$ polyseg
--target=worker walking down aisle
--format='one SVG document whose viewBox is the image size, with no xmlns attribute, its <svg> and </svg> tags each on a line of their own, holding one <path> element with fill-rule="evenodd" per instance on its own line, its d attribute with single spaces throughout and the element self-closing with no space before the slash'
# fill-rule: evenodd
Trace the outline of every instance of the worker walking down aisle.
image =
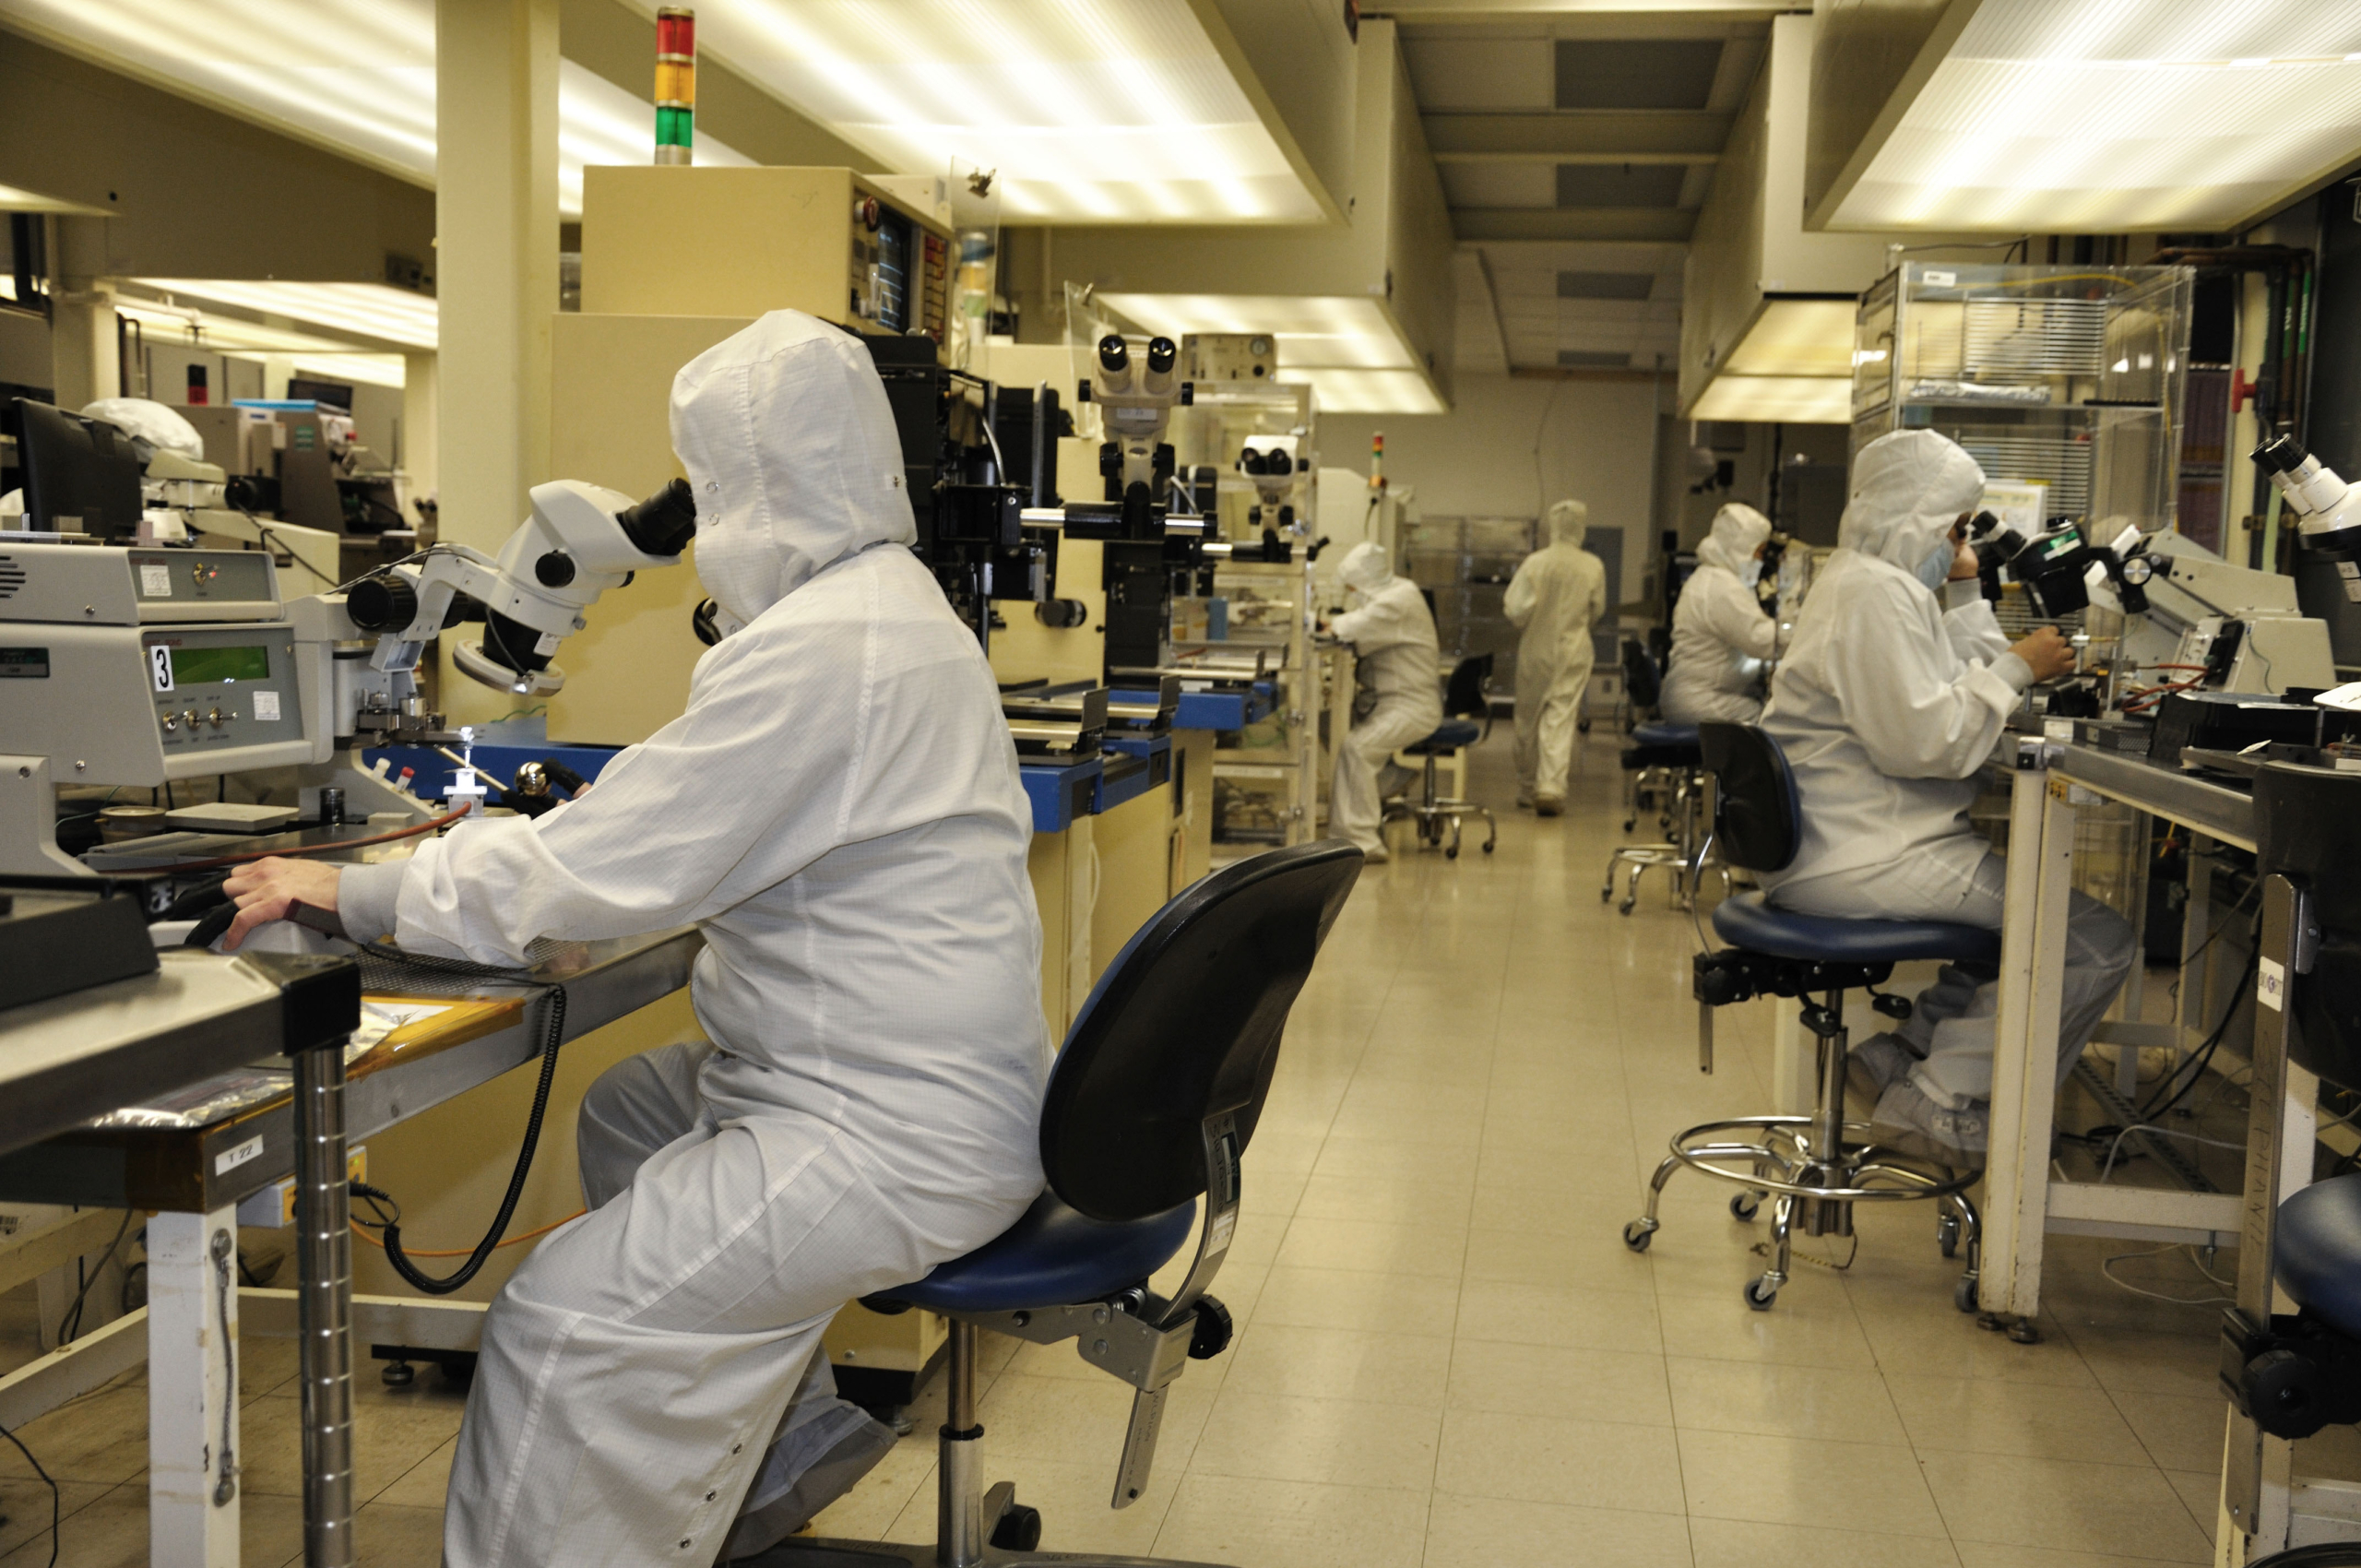
<svg viewBox="0 0 2361 1568">
<path fill-rule="evenodd" d="M 1379 833 L 1383 798 L 1406 784 L 1409 774 L 1390 760 L 1398 749 L 1431 735 L 1442 723 L 1438 639 L 1432 617 L 1416 584 L 1394 574 L 1384 548 L 1367 540 L 1349 552 L 1340 570 L 1352 607 L 1330 624 L 1332 634 L 1356 649 L 1357 666 L 1353 723 L 1337 744 L 1332 791 L 1331 831 L 1353 843 L 1370 861 L 1382 862 L 1390 858 Z"/>
<path fill-rule="evenodd" d="M 1594 664 L 1592 626 L 1607 611 L 1605 567 L 1599 558 L 1581 547 L 1587 529 L 1585 503 L 1566 498 L 1552 505 L 1547 516 L 1551 542 L 1522 562 L 1505 593 L 1504 612 L 1523 631 L 1517 652 L 1514 758 L 1519 782 L 1518 804 L 1533 806 L 1543 817 L 1559 815 L 1563 806 L 1580 707 Z"/>
<path fill-rule="evenodd" d="M 1753 723 L 1762 712 L 1764 667 L 1777 650 L 1778 624 L 1765 610 L 1756 591 L 1762 550 L 1772 532 L 1770 520 L 1753 507 L 1735 503 L 1721 506 L 1697 552 L 1699 565 L 1681 588 L 1674 613 L 1670 664 L 1661 688 L 1659 709 L 1665 720 Z"/>
</svg>

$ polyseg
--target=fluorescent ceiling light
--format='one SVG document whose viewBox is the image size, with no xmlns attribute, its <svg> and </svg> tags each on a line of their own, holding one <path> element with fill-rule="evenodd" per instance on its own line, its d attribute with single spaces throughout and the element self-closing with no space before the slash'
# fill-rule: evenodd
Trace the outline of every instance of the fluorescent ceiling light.
<svg viewBox="0 0 2361 1568">
<path fill-rule="evenodd" d="M 265 316 L 284 318 L 289 325 L 317 327 L 421 350 L 436 348 L 439 322 L 437 301 L 430 297 L 375 284 L 136 278 L 128 281 L 153 294 L 205 302 Z"/>
<path fill-rule="evenodd" d="M 231 316 L 120 295 L 115 300 L 116 315 L 139 324 L 144 339 L 152 343 L 172 343 L 221 352 L 245 351 L 259 354 L 341 351 L 351 346 L 343 341 L 291 328 L 259 324 Z"/>
<path fill-rule="evenodd" d="M 1768 300 L 1753 324 L 1722 361 L 1721 371 L 1730 375 L 1849 376 L 1852 369 L 1857 307 L 1856 300 Z"/>
<path fill-rule="evenodd" d="M 81 216 L 110 217 L 113 215 L 104 208 L 50 196 L 14 186 L 0 184 L 0 211 Z"/>
<path fill-rule="evenodd" d="M 1408 370 L 1369 370 L 1317 367 L 1301 369 L 1281 369 L 1276 379 L 1282 384 L 1300 384 L 1311 386 L 1321 413 L 1442 414 L 1450 410 L 1423 373 Z"/>
<path fill-rule="evenodd" d="M 1418 362 L 1378 302 L 1353 296 L 1243 295 L 1221 294 L 1195 295 L 1103 292 L 1096 297 L 1116 313 L 1176 339 L 1188 334 L 1240 333 L 1268 335 L 1275 339 L 1281 370 L 1323 366 L 1370 369 L 1416 369 Z"/>
<path fill-rule="evenodd" d="M 397 389 L 406 386 L 406 364 L 403 356 L 393 354 L 304 354 L 294 355 L 291 367 L 295 374 L 338 382 L 357 383 Z"/>
<path fill-rule="evenodd" d="M 2224 231 L 2265 214 L 2352 162 L 2361 147 L 2361 6 L 2316 0 L 2250 0 L 2209 4 L 2180 0 L 1985 0 L 1834 211 L 1830 226 L 1856 230 L 1976 229 L 1996 232 Z"/>
<path fill-rule="evenodd" d="M 900 173 L 939 173 L 952 167 L 996 170 L 1003 218 L 1066 222 L 1319 220 L 1322 213 L 1184 0 L 707 0 L 697 7 L 701 47 Z"/>
<path fill-rule="evenodd" d="M 1685 417 L 1697 421 L 1797 423 L 1851 423 L 1852 384 L 1851 377 L 1725 374 L 1716 376 L 1701 394 Z"/>
<path fill-rule="evenodd" d="M 436 157 L 433 0 L 239 0 L 233 5 L 190 6 L 185 0 L 0 0 L 0 15 L 65 48 L 241 117 L 263 121 L 419 184 L 433 184 Z M 569 61 L 560 61 L 559 188 L 562 213 L 578 217 L 583 164 L 652 162 L 654 104 Z M 699 131 L 694 150 L 699 164 L 748 165 L 752 160 Z"/>
</svg>

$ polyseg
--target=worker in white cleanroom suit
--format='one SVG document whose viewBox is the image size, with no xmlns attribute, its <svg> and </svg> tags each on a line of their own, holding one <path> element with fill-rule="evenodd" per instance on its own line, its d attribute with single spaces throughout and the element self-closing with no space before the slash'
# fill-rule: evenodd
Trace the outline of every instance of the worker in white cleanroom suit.
<svg viewBox="0 0 2361 1568">
<path fill-rule="evenodd" d="M 1331 635 L 1353 647 L 1357 659 L 1355 713 L 1348 733 L 1337 742 L 1331 801 L 1331 829 L 1377 862 L 1390 858 L 1380 836 L 1383 798 L 1404 787 L 1408 775 L 1391 761 L 1395 752 L 1433 733 L 1442 721 L 1437 636 L 1431 613 L 1415 582 L 1394 575 L 1383 547 L 1366 540 L 1349 551 L 1339 571 L 1351 608 L 1330 623 Z"/>
<path fill-rule="evenodd" d="M 1762 724 L 1785 750 L 1799 791 L 1803 830 L 1793 863 L 1762 878 L 1774 905 L 1828 917 L 1939 920 L 1998 930 L 2001 926 L 2005 863 L 1968 825 L 1978 773 L 2027 687 L 2071 670 L 2072 651 L 2051 626 L 2009 645 L 1975 583 L 1975 555 L 1963 547 L 1964 523 L 1981 495 L 1985 476 L 1960 446 L 1932 432 L 1885 434 L 1858 454 L 1837 549 L 1803 601 Z M 1853 1061 L 1857 1081 L 1878 1096 L 1873 1123 L 1879 1142 L 1980 1166 L 1987 1145 L 1997 986 L 1948 967 L 1899 1031 L 1863 1041 Z M 2106 905 L 2077 892 L 2070 906 L 2058 1071 L 2061 1084 L 2134 960 L 2131 926 Z"/>
<path fill-rule="evenodd" d="M 1681 588 L 1674 612 L 1670 663 L 1661 687 L 1658 708 L 1665 720 L 1753 723 L 1761 713 L 1764 667 L 1777 650 L 1778 624 L 1765 611 L 1755 590 L 1761 552 L 1772 531 L 1771 522 L 1753 507 L 1735 503 L 1721 506 L 1697 552 L 1698 565 Z"/>
<path fill-rule="evenodd" d="M 1502 608 L 1510 622 L 1522 629 L 1516 659 L 1514 762 L 1519 782 L 1518 804 L 1534 806 L 1541 816 L 1555 816 L 1562 811 L 1581 704 L 1595 661 L 1591 627 L 1608 609 L 1604 565 L 1598 557 L 1581 548 L 1587 530 L 1585 503 L 1566 498 L 1548 508 L 1548 544 L 1525 558 L 1506 590 Z"/>
<path fill-rule="evenodd" d="M 296 898 L 335 907 L 356 939 L 393 932 L 404 948 L 513 966 L 536 938 L 599 938 L 701 925 L 691 995 L 709 1042 L 665 1048 L 613 1067 L 588 1091 L 579 1134 L 587 1214 L 543 1240 L 492 1305 L 449 1485 L 444 1562 L 451 1568 L 605 1562 L 703 1564 L 764 1549 L 856 1480 L 892 1443 L 891 1432 L 835 1396 L 820 1336 L 845 1301 L 910 1281 L 1003 1232 L 1042 1189 L 1037 1129 L 1049 1051 L 1038 983 L 1042 936 L 1026 869 L 1032 821 L 990 667 L 919 560 L 897 431 L 875 368 L 857 339 L 806 315 L 774 312 L 689 363 L 673 383 L 670 433 L 699 506 L 695 569 L 734 631 L 698 662 L 685 714 L 609 764 L 588 795 L 540 816 L 465 825 L 405 861 L 342 870 L 269 861 L 243 881 L 236 938 Z"/>
</svg>

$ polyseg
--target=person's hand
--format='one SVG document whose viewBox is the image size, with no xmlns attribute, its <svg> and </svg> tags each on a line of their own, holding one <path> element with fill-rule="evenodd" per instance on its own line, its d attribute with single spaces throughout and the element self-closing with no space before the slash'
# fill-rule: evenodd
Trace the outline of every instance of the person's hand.
<svg viewBox="0 0 2361 1568">
<path fill-rule="evenodd" d="M 291 907 L 298 902 L 329 912 L 336 911 L 339 872 L 336 866 L 308 860 L 270 857 L 238 867 L 224 883 L 224 891 L 235 901 L 239 911 L 223 942 L 224 951 L 235 951 L 253 930 L 266 922 L 287 918 Z"/>
<path fill-rule="evenodd" d="M 2053 680 L 2071 672 L 2076 665 L 2074 649 L 2053 625 L 2043 625 L 2011 646 L 2009 651 L 2019 657 L 2031 669 L 2035 683 Z"/>
<path fill-rule="evenodd" d="M 1959 544 L 1948 578 L 1952 581 L 1975 578 L 1980 576 L 1980 563 L 1972 545 L 1963 540 Z"/>
</svg>

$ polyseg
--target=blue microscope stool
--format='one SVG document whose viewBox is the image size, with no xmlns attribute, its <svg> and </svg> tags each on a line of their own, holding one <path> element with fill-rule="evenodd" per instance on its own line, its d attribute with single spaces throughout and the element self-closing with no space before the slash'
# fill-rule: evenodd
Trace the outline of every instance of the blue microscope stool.
<svg viewBox="0 0 2361 1568">
<path fill-rule="evenodd" d="M 1808 1236 L 1852 1236 L 1854 1204 L 1932 1199 L 1939 1205 L 1938 1241 L 1947 1257 L 1964 1242 L 1967 1265 L 1952 1298 L 1960 1312 L 1975 1312 L 1980 1250 L 1979 1217 L 1964 1192 L 1979 1175 L 1866 1142 L 1869 1126 L 1845 1121 L 1847 1039 L 1843 1010 L 1845 991 L 1883 983 L 1897 962 L 1926 959 L 1975 963 L 1998 961 L 1998 932 L 1946 922 L 1851 920 L 1803 915 L 1777 909 L 1756 893 L 1725 899 L 1713 913 L 1715 932 L 1732 946 L 1695 956 L 1691 988 L 1700 1006 L 1700 1070 L 1713 1072 L 1713 1008 L 1765 995 L 1802 999 L 1804 1026 L 1817 1039 L 1817 1103 L 1811 1114 L 1738 1117 L 1699 1124 L 1678 1133 L 1653 1178 L 1643 1214 L 1623 1229 L 1625 1245 L 1643 1253 L 1660 1224 L 1656 1211 L 1667 1181 L 1683 1167 L 1739 1187 L 1729 1206 L 1735 1217 L 1750 1222 L 1766 1196 L 1774 1198 L 1771 1266 L 1744 1288 L 1749 1306 L 1768 1311 L 1789 1275 L 1791 1231 L 1798 1221 Z M 1776 872 L 1792 862 L 1800 834 L 1800 807 L 1792 773 L 1775 742 L 1755 726 L 1707 722 L 1699 728 L 1703 764 L 1715 778 L 1714 833 L 1730 862 L 1759 872 Z M 1906 1017 L 1908 1003 L 1880 995 L 1880 1011 Z M 2023 1341 L 2035 1336 L 2034 1325 L 1997 1324 Z"/>
</svg>

